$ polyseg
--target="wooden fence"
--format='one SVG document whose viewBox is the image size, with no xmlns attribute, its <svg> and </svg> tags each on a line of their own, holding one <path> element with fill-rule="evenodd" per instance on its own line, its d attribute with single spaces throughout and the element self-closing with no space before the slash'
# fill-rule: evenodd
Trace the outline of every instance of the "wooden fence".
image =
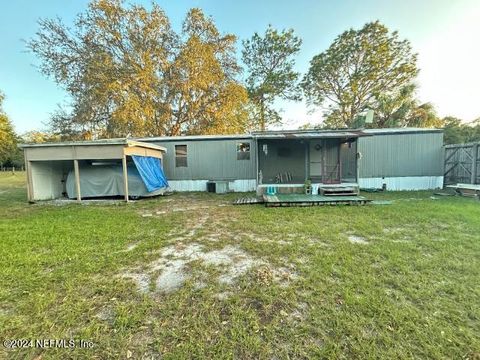
<svg viewBox="0 0 480 360">
<path fill-rule="evenodd" d="M 445 146 L 444 177 L 444 184 L 448 185 L 460 183 L 475 184 L 480 184 L 480 156 L 479 152 L 480 148 L 480 141 L 479 143 L 457 144 Z"/>
</svg>

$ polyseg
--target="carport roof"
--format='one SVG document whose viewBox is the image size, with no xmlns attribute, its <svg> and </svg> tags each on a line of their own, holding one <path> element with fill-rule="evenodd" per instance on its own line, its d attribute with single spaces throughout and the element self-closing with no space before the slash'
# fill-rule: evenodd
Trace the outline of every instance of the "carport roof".
<svg viewBox="0 0 480 360">
<path fill-rule="evenodd" d="M 128 147 L 138 147 L 151 149 L 158 150 L 165 152 L 167 151 L 165 147 L 144 142 L 131 140 L 126 138 L 115 138 L 111 139 L 106 139 L 86 141 L 77 141 L 55 142 L 32 144 L 19 144 L 19 148 L 28 148 L 51 147 L 60 147 L 85 146 L 103 146 L 122 145 Z"/>
</svg>

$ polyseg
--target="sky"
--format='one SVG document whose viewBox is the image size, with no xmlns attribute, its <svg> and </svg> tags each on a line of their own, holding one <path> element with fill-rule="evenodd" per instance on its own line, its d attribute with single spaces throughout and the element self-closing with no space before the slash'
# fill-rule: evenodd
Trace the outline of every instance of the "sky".
<svg viewBox="0 0 480 360">
<path fill-rule="evenodd" d="M 302 49 L 296 59 L 296 69 L 302 73 L 306 72 L 312 57 L 327 49 L 337 35 L 350 28 L 360 29 L 366 22 L 379 20 L 391 30 L 397 30 L 401 38 L 408 39 L 417 53 L 420 72 L 416 82 L 419 86 L 418 97 L 423 102 L 432 102 L 440 116 L 456 116 L 468 122 L 480 117 L 480 1 L 476 0 L 304 0 L 244 0 L 240 1 L 220 0 L 155 0 L 166 12 L 175 29 L 179 30 L 186 12 L 193 7 L 199 7 L 214 19 L 220 32 L 237 34 L 239 41 L 252 36 L 254 32 L 263 33 L 269 24 L 278 29 L 293 28 L 303 41 Z M 38 59 L 26 50 L 25 40 L 32 38 L 38 29 L 37 19 L 59 17 L 67 24 L 72 24 L 77 14 L 86 9 L 88 1 L 78 0 L 44 0 L 40 1 L 24 0 L 0 0 L 0 89 L 6 96 L 4 109 L 11 119 L 17 132 L 21 134 L 31 130 L 45 130 L 49 118 L 59 104 L 65 104 L 67 100 L 66 93 L 52 81 L 38 72 Z M 308 107 L 304 102 L 279 101 L 275 106 L 283 112 L 284 128 L 295 128 L 307 122 L 318 123 L 321 119 L 321 112 Z M 148 7 L 151 1 L 131 0 L 127 3 L 141 3 Z"/>
</svg>

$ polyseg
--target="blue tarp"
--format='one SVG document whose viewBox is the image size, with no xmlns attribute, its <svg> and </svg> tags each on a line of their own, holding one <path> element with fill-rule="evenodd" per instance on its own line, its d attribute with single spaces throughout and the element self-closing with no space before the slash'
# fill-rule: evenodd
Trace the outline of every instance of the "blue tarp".
<svg viewBox="0 0 480 360">
<path fill-rule="evenodd" d="M 132 157 L 140 175 L 148 191 L 151 192 L 163 188 L 168 187 L 168 182 L 164 174 L 163 170 L 161 166 L 161 160 L 157 158 L 153 157 L 146 157 L 133 155 Z"/>
</svg>

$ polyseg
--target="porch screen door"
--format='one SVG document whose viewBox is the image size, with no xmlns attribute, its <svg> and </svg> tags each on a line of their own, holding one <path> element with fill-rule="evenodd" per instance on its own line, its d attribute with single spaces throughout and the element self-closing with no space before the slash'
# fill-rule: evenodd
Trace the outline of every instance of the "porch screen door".
<svg viewBox="0 0 480 360">
<path fill-rule="evenodd" d="M 324 154 L 323 171 L 322 182 L 327 184 L 331 184 L 340 183 L 340 141 L 337 139 L 325 139 L 323 148 Z"/>
</svg>

